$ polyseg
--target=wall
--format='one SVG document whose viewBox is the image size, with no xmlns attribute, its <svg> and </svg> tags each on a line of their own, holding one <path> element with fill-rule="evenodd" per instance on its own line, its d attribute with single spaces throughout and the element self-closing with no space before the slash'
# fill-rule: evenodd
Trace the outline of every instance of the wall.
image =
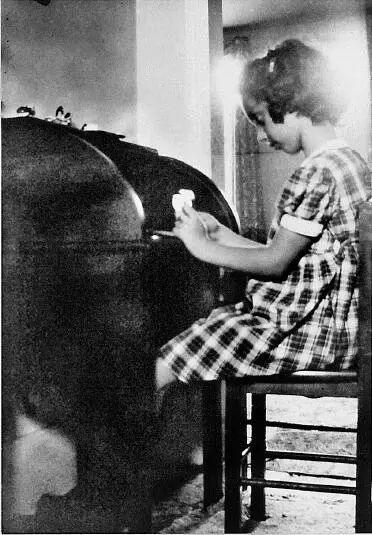
<svg viewBox="0 0 372 535">
<path fill-rule="evenodd" d="M 154 147 L 162 154 L 180 159 L 210 176 L 211 172 L 210 101 L 208 10 L 208 0 L 137 0 L 137 70 L 138 104 L 138 143 Z"/>
<path fill-rule="evenodd" d="M 97 124 L 100 129 L 126 134 L 129 140 L 135 138 L 136 132 L 135 14 L 135 0 L 52 0 L 47 7 L 30 0 L 6 0 L 2 5 L 2 100 L 3 116 L 15 116 L 17 108 L 22 105 L 35 106 L 37 116 L 41 118 L 55 114 L 56 106 L 63 105 L 65 112 L 71 111 L 75 124 L 80 128 L 84 122 Z"/>
<path fill-rule="evenodd" d="M 324 6 L 323 12 L 304 17 L 283 19 L 227 30 L 228 35 L 245 35 L 249 37 L 253 56 L 265 55 L 268 47 L 273 47 L 287 38 L 297 37 L 321 49 L 338 64 L 341 74 L 345 79 L 350 97 L 349 109 L 343 118 L 338 134 L 359 151 L 372 165 L 371 142 L 371 110 L 370 69 L 368 57 L 367 30 L 364 2 L 357 0 L 329 0 Z M 259 156 L 261 170 L 266 224 L 268 225 L 272 218 L 274 202 L 284 180 L 288 175 L 303 159 L 303 155 L 288 156 L 284 153 L 263 149 Z"/>
<path fill-rule="evenodd" d="M 2 12 L 3 79 L 2 116 L 15 116 L 20 105 L 35 106 L 37 117 L 54 116 L 57 107 L 62 104 L 65 112 L 71 111 L 75 125 L 80 128 L 85 122 L 97 125 L 101 129 L 126 135 L 127 140 L 155 148 L 162 154 L 180 159 L 210 176 L 211 166 L 208 0 L 51 0 L 49 6 L 43 6 L 32 0 L 7 0 Z"/>
</svg>

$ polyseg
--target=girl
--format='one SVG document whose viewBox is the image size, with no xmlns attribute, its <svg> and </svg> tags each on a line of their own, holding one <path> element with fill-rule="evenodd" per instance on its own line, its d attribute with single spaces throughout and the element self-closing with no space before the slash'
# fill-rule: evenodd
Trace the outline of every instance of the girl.
<svg viewBox="0 0 372 535">
<path fill-rule="evenodd" d="M 370 196 L 371 174 L 363 158 L 343 141 L 336 138 L 335 126 L 342 112 L 342 106 L 332 85 L 332 73 L 325 59 L 319 52 L 297 40 L 287 40 L 263 57 L 246 65 L 240 84 L 243 112 L 273 146 L 289 154 L 304 151 L 305 160 L 285 182 L 280 195 L 266 245 L 262 246 L 230 231 L 209 214 L 199 213 L 186 205 L 173 231 L 181 239 L 192 255 L 203 261 L 232 269 L 245 271 L 249 277 L 244 302 L 217 309 L 207 318 L 200 320 L 162 347 L 156 373 L 159 388 L 173 381 L 212 380 L 251 375 L 289 373 L 300 370 L 332 370 L 349 369 L 355 366 L 358 294 L 356 272 L 357 268 L 358 206 Z"/>
</svg>

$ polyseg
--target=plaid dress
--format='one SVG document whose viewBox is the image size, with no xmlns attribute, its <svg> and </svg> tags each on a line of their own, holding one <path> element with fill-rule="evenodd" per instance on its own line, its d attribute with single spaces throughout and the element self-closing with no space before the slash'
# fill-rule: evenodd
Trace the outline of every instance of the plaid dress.
<svg viewBox="0 0 372 535">
<path fill-rule="evenodd" d="M 357 350 L 357 314 L 358 300 L 357 275 L 358 205 L 370 196 L 371 182 L 370 171 L 361 156 L 340 140 L 332 140 L 310 155 L 284 184 L 268 236 L 269 245 L 280 225 L 301 234 L 319 236 L 286 279 L 281 282 L 266 282 L 250 279 L 247 285 L 245 301 L 216 309 L 206 318 L 200 319 L 161 348 L 161 356 L 180 381 L 211 380 L 250 375 L 289 373 L 300 370 L 346 370 L 354 367 Z"/>
</svg>

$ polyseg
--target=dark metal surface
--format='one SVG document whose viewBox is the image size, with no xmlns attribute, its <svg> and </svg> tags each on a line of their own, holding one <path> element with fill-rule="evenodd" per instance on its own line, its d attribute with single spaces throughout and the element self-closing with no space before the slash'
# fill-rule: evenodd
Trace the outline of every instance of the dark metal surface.
<svg viewBox="0 0 372 535">
<path fill-rule="evenodd" d="M 127 525 L 134 533 L 148 530 L 151 487 L 157 461 L 151 454 L 158 432 L 154 401 L 154 362 L 160 345 L 218 304 L 221 292 L 234 299 L 241 297 L 245 279 L 228 274 L 222 280 L 218 269 L 193 259 L 180 241 L 170 236 L 152 236 L 152 229 L 171 230 L 174 219 L 171 197 L 181 187 L 195 190 L 196 207 L 210 212 L 236 231 L 237 225 L 232 212 L 218 190 L 207 177 L 179 161 L 159 156 L 155 151 L 122 142 L 115 136 L 101 132 L 88 133 L 30 118 L 16 118 L 2 121 L 3 309 L 3 395 L 5 404 L 67 434 L 77 446 L 78 485 L 70 495 L 56 501 L 47 497 L 40 502 L 38 514 L 41 524 L 54 531 L 95 532 L 101 524 L 106 532 L 117 532 Z M 91 513 L 98 503 L 106 503 L 110 514 L 94 521 Z M 12 418 L 5 422 L 5 434 L 12 433 Z M 77 516 L 74 512 L 79 504 L 86 512 Z"/>
<path fill-rule="evenodd" d="M 9 119 L 2 122 L 3 312 L 3 395 L 16 412 L 26 413 L 44 425 L 56 427 L 74 441 L 77 453 L 78 481 L 73 498 L 66 500 L 63 513 L 54 504 L 47 508 L 43 502 L 40 528 L 55 531 L 85 531 L 81 518 L 68 514 L 72 501 L 88 507 L 97 499 L 108 504 L 114 495 L 128 496 L 129 487 L 133 493 L 147 495 L 147 486 L 129 484 L 133 472 L 144 471 L 148 438 L 154 435 L 153 321 L 143 275 L 148 263 L 148 245 L 141 242 L 143 215 L 138 197 L 113 163 L 95 148 L 69 131 L 36 119 Z M 109 529 L 116 530 L 128 521 L 135 526 L 133 519 L 125 520 L 126 511 L 121 513 L 119 503 L 115 503 L 114 525 Z M 111 247 L 120 242 L 125 248 Z"/>
</svg>

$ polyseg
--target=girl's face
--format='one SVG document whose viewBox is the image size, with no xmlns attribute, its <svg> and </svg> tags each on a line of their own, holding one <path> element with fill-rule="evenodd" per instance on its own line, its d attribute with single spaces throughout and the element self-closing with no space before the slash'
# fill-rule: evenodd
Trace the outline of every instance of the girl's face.
<svg viewBox="0 0 372 535">
<path fill-rule="evenodd" d="M 274 123 L 268 111 L 266 102 L 262 102 L 258 103 L 252 100 L 245 103 L 243 110 L 249 121 L 256 127 L 258 131 L 257 135 L 258 141 L 266 141 L 273 147 L 278 150 L 282 150 L 289 154 L 295 154 L 302 149 L 300 123 L 298 116 L 293 113 L 285 115 L 283 123 Z"/>
</svg>

